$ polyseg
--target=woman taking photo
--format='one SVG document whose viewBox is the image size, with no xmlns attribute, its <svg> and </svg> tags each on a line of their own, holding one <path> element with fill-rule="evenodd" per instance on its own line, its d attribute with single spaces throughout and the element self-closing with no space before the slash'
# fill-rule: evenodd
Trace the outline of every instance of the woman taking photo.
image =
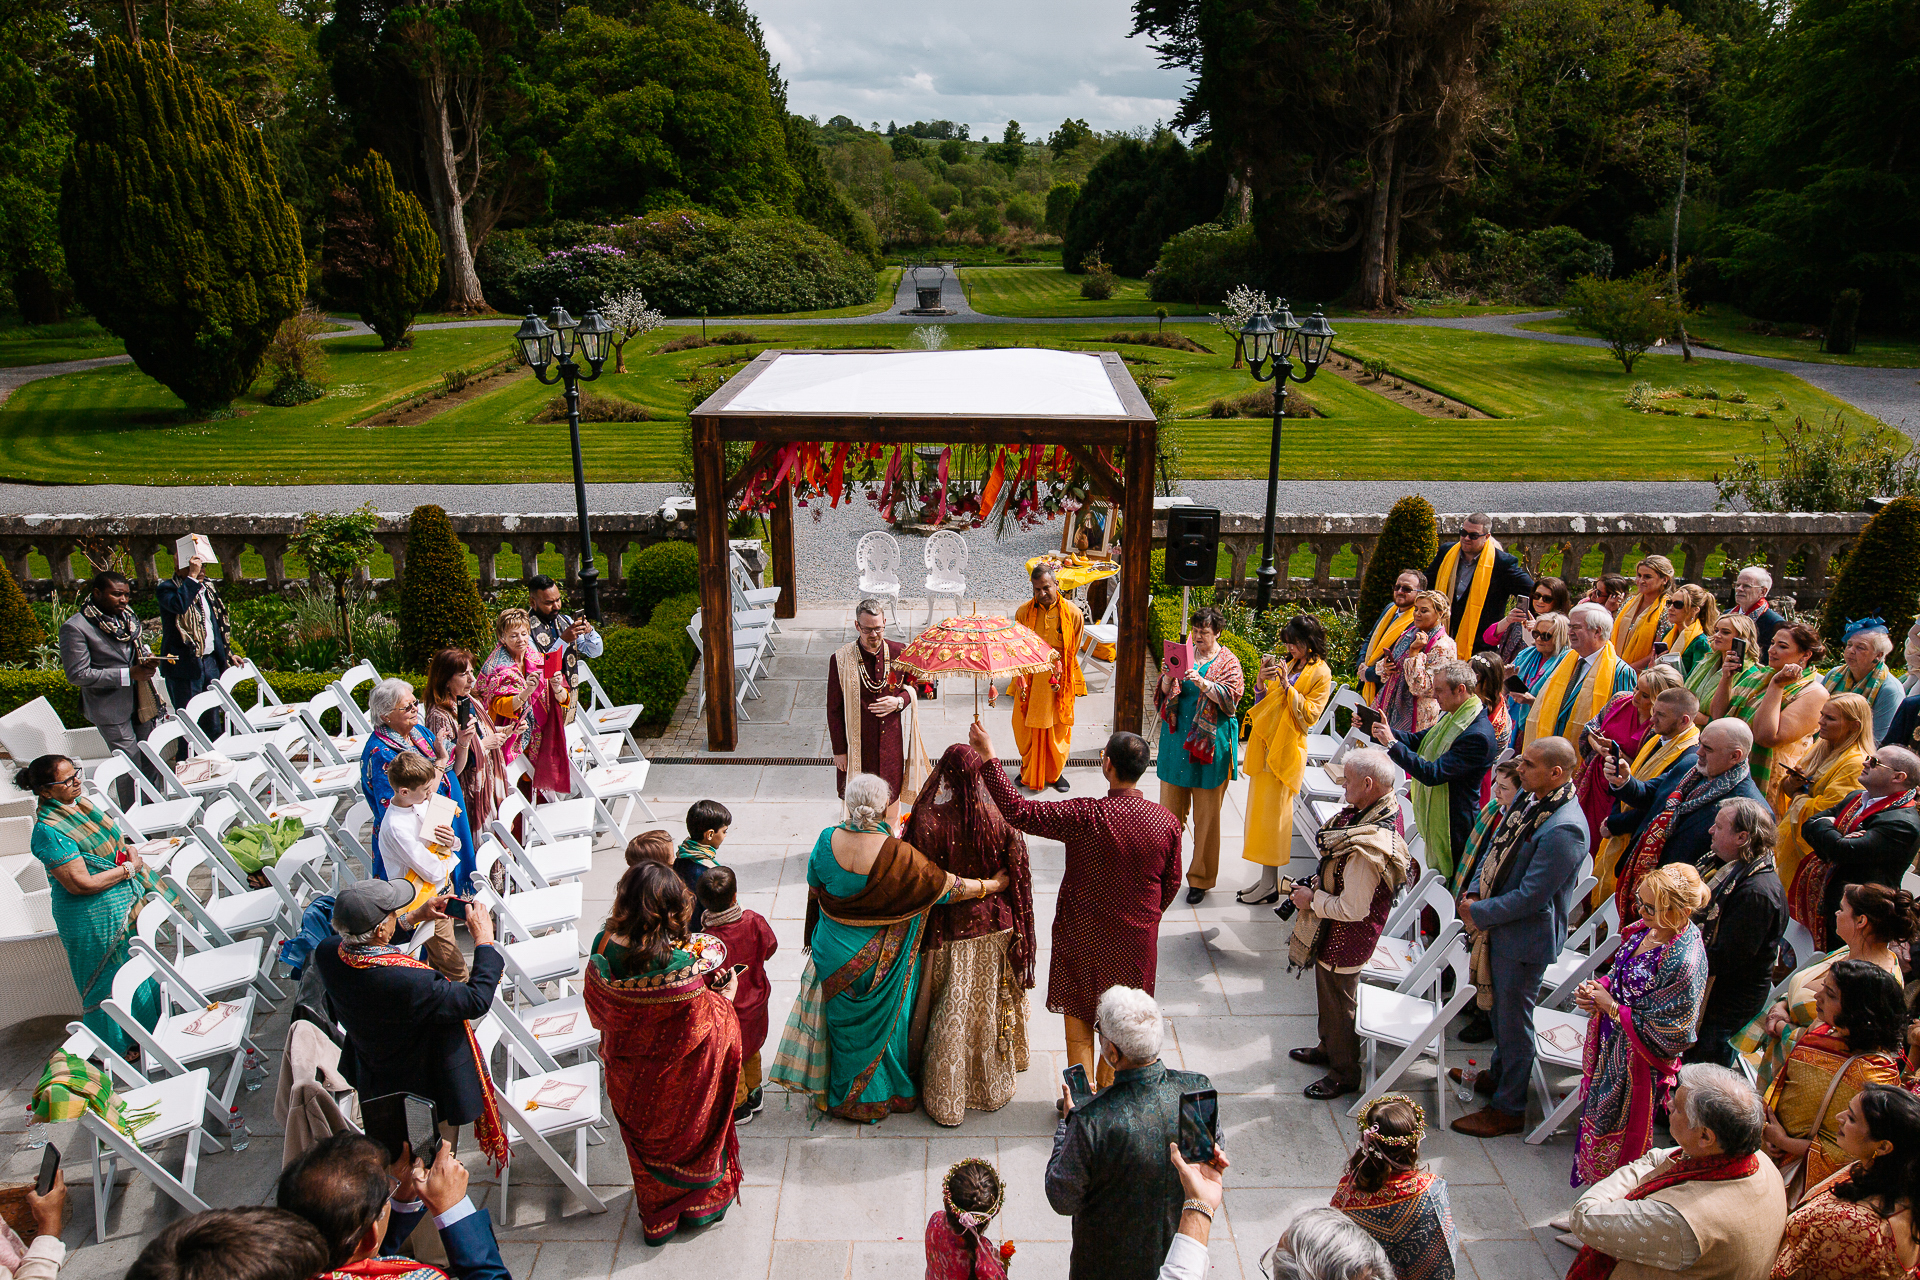
<svg viewBox="0 0 1920 1280">
<path fill-rule="evenodd" d="M 1743 642 L 1746 658 L 1739 668 L 1742 672 L 1759 663 L 1762 654 L 1755 625 L 1751 618 L 1737 613 L 1722 614 L 1706 632 L 1708 652 L 1687 674 L 1686 687 L 1697 696 L 1700 706 L 1695 723 L 1702 728 L 1711 719 L 1710 708 L 1720 681 L 1721 670 L 1737 640 Z"/>
<path fill-rule="evenodd" d="M 1719 803 L 1710 832 L 1710 848 L 1720 867 L 1707 878 L 1710 897 L 1705 911 L 1697 915 L 1707 956 L 1708 984 L 1693 1045 L 1684 1055 L 1687 1061 L 1734 1067 L 1736 1055 L 1731 1040 L 1762 1011 L 1771 985 L 1771 972 L 1787 922 L 1784 887 L 1779 882 L 1774 859 L 1777 822 L 1765 803 L 1741 795 Z"/>
<path fill-rule="evenodd" d="M 1740 672 L 1731 653 L 1723 662 L 1720 680 L 1711 704 L 1711 717 L 1731 716 L 1745 721 L 1753 731 L 1754 747 L 1748 762 L 1752 780 L 1764 791 L 1778 814 L 1787 807 L 1780 790 L 1784 767 L 1798 764 L 1818 727 L 1820 711 L 1829 697 L 1812 666 L 1824 653 L 1824 645 L 1815 632 L 1803 624 L 1791 623 L 1776 628 L 1765 666 L 1751 666 Z"/>
<path fill-rule="evenodd" d="M 1389 728 L 1399 732 L 1415 733 L 1431 727 L 1441 714 L 1433 693 L 1429 670 L 1440 662 L 1457 658 L 1456 644 L 1446 629 L 1452 604 L 1437 591 L 1424 590 L 1415 597 L 1412 623 L 1376 667 L 1383 680 L 1375 708 L 1385 714 Z"/>
<path fill-rule="evenodd" d="M 1582 1112 L 1572 1177 L 1574 1187 L 1596 1183 L 1650 1151 L 1657 1113 L 1665 1109 L 1684 1051 L 1691 1043 L 1707 981 L 1707 956 L 1692 914 L 1708 902 L 1708 891 L 1693 867 L 1683 862 L 1659 867 L 1645 875 L 1636 889 L 1640 918 L 1626 925 L 1609 973 L 1582 983 L 1575 993 L 1575 1006 L 1590 1016 L 1583 1061 Z"/>
<path fill-rule="evenodd" d="M 1836 1145 L 1849 1164 L 1809 1190 L 1788 1218 L 1770 1280 L 1905 1280 L 1915 1262 L 1912 1215 L 1920 1160 L 1920 1099 L 1900 1088 L 1871 1084 L 1856 1094 L 1841 1116 Z"/>
<path fill-rule="evenodd" d="M 682 1228 L 718 1223 L 735 1199 L 743 1176 L 732 1106 L 743 1063 L 739 1024 L 730 1002 L 738 987 L 716 942 L 707 954 L 708 936 L 689 937 L 693 898 L 672 868 L 644 861 L 627 869 L 619 882 L 612 910 L 592 946 L 585 980 L 585 1004 L 591 1022 L 602 1034 L 598 1055 L 604 1065 L 607 1097 L 625 1143 L 646 1244 L 662 1245 Z"/>
<path fill-rule="evenodd" d="M 1666 647 L 1660 661 L 1676 667 L 1685 677 L 1712 652 L 1708 636 L 1719 617 L 1717 601 L 1705 588 L 1694 584 L 1679 584 L 1667 594 L 1665 630 L 1658 642 Z"/>
<path fill-rule="evenodd" d="M 1511 665 L 1511 674 L 1522 679 L 1526 685 L 1526 693 L 1509 693 L 1507 700 L 1509 714 L 1516 729 L 1524 729 L 1530 707 L 1536 699 L 1539 689 L 1553 673 L 1559 662 L 1570 652 L 1569 619 L 1563 612 L 1536 616 L 1528 625 L 1529 645 L 1521 650 Z"/>
<path fill-rule="evenodd" d="M 1530 599 L 1525 604 L 1515 604 L 1507 614 L 1491 623 L 1482 634 L 1481 643 L 1496 647 L 1501 662 L 1510 664 L 1530 645 L 1532 638 L 1528 624 L 1534 619 L 1550 613 L 1566 614 L 1572 606 L 1572 599 L 1564 581 L 1556 577 L 1543 577 L 1536 580 Z"/>
<path fill-rule="evenodd" d="M 1635 576 L 1636 592 L 1617 612 L 1612 638 L 1613 646 L 1620 659 L 1636 671 L 1644 670 L 1655 658 L 1654 645 L 1666 627 L 1666 599 L 1675 581 L 1676 571 L 1671 561 L 1663 555 L 1648 555 L 1637 564 Z"/>
<path fill-rule="evenodd" d="M 1807 819 L 1832 809 L 1860 786 L 1860 777 L 1873 747 L 1871 706 L 1858 694 L 1844 693 L 1831 696 L 1819 711 L 1818 733 L 1813 747 L 1794 768 L 1782 768 L 1777 787 L 1785 803 L 1779 830 L 1779 870 L 1788 891 L 1789 914 L 1812 931 L 1816 947 L 1826 948 L 1826 919 L 1823 903 L 1832 864 L 1811 854 L 1802 829 Z"/>
<path fill-rule="evenodd" d="M 894 837 L 883 816 L 893 799 L 888 782 L 872 774 L 854 774 L 845 782 L 845 820 L 822 831 L 808 861 L 809 902 L 805 938 L 811 952 L 796 1002 L 785 1027 L 770 1078 L 813 1097 L 816 1108 L 842 1118 L 870 1124 L 918 1106 L 918 1089 L 908 1069 L 911 1016 L 920 976 L 919 952 L 928 911 L 937 905 L 981 899 L 1006 890 L 1012 879 L 1004 869 L 993 878 L 957 877 L 940 869 L 911 845 Z"/>
<path fill-rule="evenodd" d="M 1597 852 L 1606 836 L 1604 822 L 1614 811 L 1615 801 L 1603 770 L 1613 744 L 1617 744 L 1623 762 L 1635 761 L 1652 727 L 1653 705 L 1660 693 L 1682 686 L 1678 673 L 1671 666 L 1654 665 L 1639 673 L 1632 691 L 1615 694 L 1598 715 L 1584 726 L 1575 743 L 1583 758 L 1576 780 L 1576 794 L 1587 818 L 1591 848 Z"/>
<path fill-rule="evenodd" d="M 458 777 L 467 807 L 469 830 L 484 830 L 506 797 L 505 762 L 500 749 L 507 736 L 492 727 L 491 719 L 474 696 L 473 655 L 466 649 L 440 649 L 429 663 L 424 725 L 437 744 L 440 763 Z"/>
<path fill-rule="evenodd" d="M 478 686 L 482 702 L 507 737 L 503 745 L 503 762 L 509 764 L 522 755 L 527 758 L 535 791 L 564 796 L 572 792 L 565 727 L 571 709 L 571 693 L 562 674 L 546 675 L 543 656 L 531 641 L 529 616 L 524 609 L 504 609 L 496 620 L 496 648 L 483 665 Z"/>
<path fill-rule="evenodd" d="M 1155 692 L 1155 709 L 1160 721 L 1157 768 L 1160 785 L 1159 803 L 1185 825 L 1191 812 L 1193 830 L 1192 857 L 1188 870 L 1189 892 L 1208 889 L 1216 882 L 1220 839 L 1219 816 L 1228 783 L 1238 775 L 1239 724 L 1236 711 L 1244 690 L 1244 675 L 1238 659 L 1220 640 L 1226 624 L 1220 611 L 1211 607 L 1195 610 L 1190 620 L 1191 668 L 1182 675 L 1163 662 Z"/>
<path fill-rule="evenodd" d="M 137 1059 L 139 1050 L 130 1036 L 100 1006 L 111 995 L 114 976 L 129 959 L 134 909 L 154 884 L 153 877 L 110 816 L 83 794 L 81 773 L 76 763 L 64 755 L 42 755 L 15 774 L 15 786 L 38 797 L 29 848 L 44 867 L 51 885 L 50 910 L 67 957 L 87 1028 L 124 1058 Z M 155 1026 L 162 1010 L 157 985 L 151 980 L 140 985 L 131 1012 L 147 1027 Z"/>
<path fill-rule="evenodd" d="M 1250 780 L 1246 803 L 1243 858 L 1261 867 L 1261 880 L 1244 897 L 1263 899 L 1277 893 L 1278 870 L 1290 861 L 1294 806 L 1305 772 L 1309 730 L 1324 710 L 1332 692 L 1332 676 L 1326 660 L 1326 636 L 1320 621 L 1305 614 L 1291 617 L 1278 636 L 1286 656 L 1264 655 L 1255 690 L 1256 701 L 1248 716 L 1249 733 L 1243 767 Z M 1188 902 L 1197 903 L 1205 890 L 1189 876 Z"/>
<path fill-rule="evenodd" d="M 1777 1162 L 1787 1180 L 1789 1207 L 1796 1203 L 1803 1188 L 1819 1185 L 1848 1162 L 1838 1143 L 1840 1117 L 1861 1090 L 1872 1083 L 1900 1086 L 1908 1016 L 1900 982 L 1881 968 L 1862 960 L 1839 960 L 1813 985 L 1819 1020 L 1797 1038 L 1782 1070 L 1774 1077 L 1765 1095 L 1768 1122 L 1763 1134 L 1763 1150 Z"/>
</svg>

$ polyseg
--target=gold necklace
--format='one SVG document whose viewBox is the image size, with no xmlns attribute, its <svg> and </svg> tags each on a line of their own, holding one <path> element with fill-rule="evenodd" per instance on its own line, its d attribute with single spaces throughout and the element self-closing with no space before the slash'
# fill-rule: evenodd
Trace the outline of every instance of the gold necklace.
<svg viewBox="0 0 1920 1280">
<path fill-rule="evenodd" d="M 876 692 L 886 690 L 888 683 L 888 658 L 884 655 L 869 655 L 861 648 L 858 664 L 861 685 L 865 689 Z M 868 676 L 864 656 L 880 656 L 880 675 L 877 682 Z"/>
</svg>

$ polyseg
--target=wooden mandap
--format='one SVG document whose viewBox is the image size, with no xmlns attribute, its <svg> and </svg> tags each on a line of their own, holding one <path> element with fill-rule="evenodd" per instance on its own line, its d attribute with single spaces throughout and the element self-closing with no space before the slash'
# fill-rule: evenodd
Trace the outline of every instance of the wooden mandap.
<svg viewBox="0 0 1920 1280">
<path fill-rule="evenodd" d="M 1145 659 L 1157 421 L 1118 354 L 1022 348 L 947 351 L 766 350 L 692 411 L 691 420 L 700 561 L 703 661 L 709 750 L 730 751 L 737 747 L 726 520 L 717 518 L 788 445 L 807 442 L 870 444 L 1060 445 L 1087 471 L 1093 492 L 1118 506 L 1123 519 L 1114 727 L 1139 732 L 1144 708 L 1141 673 Z M 793 617 L 795 598 L 791 480 L 775 489 L 770 522 L 772 581 L 783 589 L 777 616 Z M 725 445 L 749 440 L 757 447 L 737 473 L 726 475 Z"/>
</svg>

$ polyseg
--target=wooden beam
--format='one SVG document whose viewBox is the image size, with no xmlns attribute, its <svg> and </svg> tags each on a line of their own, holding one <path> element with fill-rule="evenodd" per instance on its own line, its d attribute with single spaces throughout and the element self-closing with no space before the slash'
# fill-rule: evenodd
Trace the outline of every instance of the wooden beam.
<svg viewBox="0 0 1920 1280">
<path fill-rule="evenodd" d="M 1091 482 L 1098 492 L 1110 502 L 1119 502 L 1123 500 L 1124 483 L 1094 451 L 1078 443 L 1066 443 L 1063 448 L 1087 471 Z"/>
<path fill-rule="evenodd" d="M 737 746 L 737 710 L 734 700 L 734 660 L 732 640 L 729 547 L 724 497 L 724 447 L 711 417 L 704 416 L 693 419 L 694 486 L 698 512 L 697 537 L 702 618 L 702 679 L 705 690 L 709 751 L 734 751 Z"/>
<path fill-rule="evenodd" d="M 1144 708 L 1143 685 L 1145 666 L 1149 658 L 1147 624 L 1151 568 L 1153 483 L 1157 438 L 1156 423 L 1135 424 L 1127 446 L 1124 499 L 1125 524 L 1121 554 L 1120 599 L 1117 613 L 1118 639 L 1114 676 L 1114 730 L 1140 733 Z"/>
<path fill-rule="evenodd" d="M 756 475 L 776 459 L 781 449 L 777 444 L 764 443 L 759 445 L 737 474 L 726 482 L 725 500 L 728 505 L 733 504 Z"/>
<path fill-rule="evenodd" d="M 775 493 L 773 508 L 770 517 L 771 547 L 771 573 L 773 584 L 780 587 L 782 593 L 775 605 L 775 617 L 781 619 L 793 619 L 796 615 L 797 599 L 794 551 L 792 482 L 790 478 L 783 481 Z"/>
</svg>

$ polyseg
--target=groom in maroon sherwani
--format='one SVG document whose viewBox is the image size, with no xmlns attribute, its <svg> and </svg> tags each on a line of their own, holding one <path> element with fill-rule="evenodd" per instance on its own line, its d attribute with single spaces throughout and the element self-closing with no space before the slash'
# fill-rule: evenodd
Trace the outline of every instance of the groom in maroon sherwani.
<svg viewBox="0 0 1920 1280">
<path fill-rule="evenodd" d="M 1136 784 L 1151 762 L 1151 748 L 1139 734 L 1113 733 L 1100 759 L 1109 790 L 1105 796 L 1041 802 L 1021 797 L 1000 766 L 988 730 L 976 720 L 969 733 L 969 746 L 985 760 L 979 774 L 1004 818 L 1018 830 L 1066 844 L 1066 860 L 1055 911 L 1047 1008 L 1064 1015 L 1069 1060 L 1082 1065 L 1098 1088 L 1111 1082 L 1112 1069 L 1095 1054 L 1093 1024 L 1100 995 L 1115 984 L 1154 993 L 1159 922 L 1180 887 L 1183 823 L 1164 807 L 1145 797 Z"/>
</svg>

